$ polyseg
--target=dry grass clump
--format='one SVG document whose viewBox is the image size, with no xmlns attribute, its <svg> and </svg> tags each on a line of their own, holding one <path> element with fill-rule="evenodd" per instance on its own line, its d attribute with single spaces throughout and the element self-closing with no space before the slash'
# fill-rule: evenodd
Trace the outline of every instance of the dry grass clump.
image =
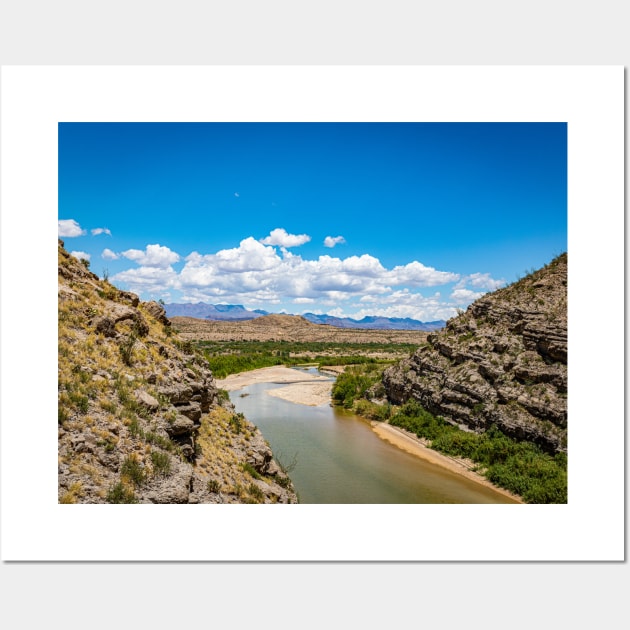
<svg viewBox="0 0 630 630">
<path fill-rule="evenodd" d="M 243 416 L 218 406 L 203 418 L 196 440 L 199 455 L 197 461 L 197 470 L 202 477 L 207 477 L 207 487 L 210 492 L 222 492 L 235 495 L 244 502 L 264 502 L 264 494 L 253 481 L 259 479 L 272 482 L 262 476 L 250 465 L 242 461 L 238 454 L 243 455 L 246 451 L 253 427 Z"/>
</svg>

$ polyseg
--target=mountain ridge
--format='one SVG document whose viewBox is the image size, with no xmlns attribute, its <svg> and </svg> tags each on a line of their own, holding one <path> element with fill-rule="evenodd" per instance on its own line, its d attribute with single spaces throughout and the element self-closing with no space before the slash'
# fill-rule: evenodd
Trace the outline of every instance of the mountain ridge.
<svg viewBox="0 0 630 630">
<path fill-rule="evenodd" d="M 447 323 L 443 320 L 424 322 L 410 318 L 402 318 L 378 316 L 366 316 L 359 320 L 348 317 L 338 317 L 326 314 L 306 313 L 299 315 L 311 323 L 328 325 L 340 328 L 358 328 L 380 330 L 414 330 L 430 332 L 441 328 Z M 167 317 L 190 317 L 215 321 L 246 321 L 273 314 L 275 314 L 261 309 L 252 310 L 246 309 L 242 305 L 220 304 L 210 304 L 202 302 L 195 303 L 172 303 L 163 305 L 166 312 Z"/>
</svg>

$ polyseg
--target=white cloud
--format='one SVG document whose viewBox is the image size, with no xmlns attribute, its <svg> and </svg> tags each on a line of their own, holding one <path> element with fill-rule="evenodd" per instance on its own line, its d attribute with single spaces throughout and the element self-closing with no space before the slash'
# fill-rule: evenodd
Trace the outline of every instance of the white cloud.
<svg viewBox="0 0 630 630">
<path fill-rule="evenodd" d="M 359 300 L 361 306 L 351 317 L 358 319 L 371 315 L 389 317 L 409 318 L 425 322 L 441 320 L 446 320 L 456 315 L 456 308 L 451 304 L 445 303 L 441 299 L 440 293 L 437 292 L 430 296 L 425 296 L 419 293 L 415 293 L 405 288 L 391 293 L 384 296 L 366 295 Z"/>
<path fill-rule="evenodd" d="M 123 256 L 138 263 L 139 267 L 118 273 L 112 280 L 125 283 L 130 289 L 138 293 L 149 292 L 154 298 L 168 289 L 179 301 L 246 304 L 254 308 L 276 309 L 283 308 L 295 313 L 295 305 L 307 305 L 315 312 L 339 310 L 340 314 L 360 319 L 366 315 L 379 315 L 387 317 L 407 317 L 423 321 L 447 319 L 456 314 L 456 308 L 466 306 L 484 293 L 471 285 L 488 286 L 498 283 L 487 274 L 472 274 L 463 277 L 454 272 L 438 270 L 416 261 L 390 268 L 385 267 L 378 258 L 368 254 L 343 258 L 326 255 L 313 259 L 307 259 L 288 250 L 284 245 L 274 246 L 261 242 L 250 236 L 242 240 L 237 247 L 206 254 L 195 251 L 187 255 L 181 271 L 175 271 L 171 265 L 180 260 L 180 255 L 158 244 L 149 245 L 143 250 L 132 249 L 119 254 L 107 249 L 102 252 L 103 259 Z M 297 237 L 275 229 L 267 240 L 292 244 Z M 430 296 L 423 295 L 424 288 L 445 286 L 441 293 L 435 290 Z M 462 286 L 468 282 L 472 287 Z"/>
<path fill-rule="evenodd" d="M 248 237 L 240 242 L 239 248 L 218 251 L 214 257 L 217 267 L 221 271 L 235 271 L 239 272 L 250 271 L 262 271 L 270 269 L 276 266 L 280 259 L 273 247 L 266 247 L 252 237 Z"/>
<path fill-rule="evenodd" d="M 404 286 L 408 280 L 423 285 L 446 283 L 460 276 L 447 272 L 441 272 L 416 263 L 390 270 L 386 269 L 376 257 L 366 254 L 343 259 L 326 255 L 310 261 L 281 247 L 280 253 L 273 247 L 249 237 L 240 242 L 239 247 L 205 255 L 195 252 L 189 254 L 179 276 L 181 290 L 187 298 L 196 292 L 200 299 L 221 297 L 226 302 L 234 301 L 238 303 L 256 301 L 276 302 L 286 300 L 297 303 L 327 302 L 333 304 L 366 295 L 385 295 L 392 292 L 394 286 Z"/>
<path fill-rule="evenodd" d="M 324 246 L 329 248 L 333 248 L 334 246 L 338 244 L 342 244 L 346 242 L 344 237 L 342 236 L 338 236 L 334 237 L 330 236 L 326 236 L 324 240 Z"/>
<path fill-rule="evenodd" d="M 111 236 L 111 231 L 107 228 L 102 228 L 97 228 L 91 229 L 91 231 L 92 235 L 96 235 L 105 234 Z"/>
<path fill-rule="evenodd" d="M 286 248 L 299 246 L 311 240 L 311 237 L 306 234 L 296 235 L 288 234 L 284 228 L 277 228 L 272 230 L 268 236 L 260 240 L 261 243 L 265 245 L 274 245 L 281 246 Z"/>
<path fill-rule="evenodd" d="M 240 198 L 240 195 L 237 191 L 236 193 L 235 191 L 234 196 L 238 198 L 239 196 Z"/>
<path fill-rule="evenodd" d="M 165 268 L 144 266 L 120 272 L 110 278 L 110 282 L 117 285 L 121 283 L 125 285 L 132 291 L 139 294 L 145 292 L 162 294 L 165 290 L 179 286 L 177 274 L 172 267 Z"/>
<path fill-rule="evenodd" d="M 108 248 L 106 248 L 102 251 L 101 256 L 104 259 L 111 260 L 115 260 L 119 258 L 119 255 L 114 252 Z"/>
<path fill-rule="evenodd" d="M 432 267 L 428 267 L 417 261 L 414 261 L 406 265 L 394 267 L 390 275 L 392 284 L 399 285 L 408 285 L 418 287 L 426 287 L 435 286 L 457 281 L 461 277 L 457 273 L 438 271 Z"/>
<path fill-rule="evenodd" d="M 485 292 L 477 292 L 467 289 L 463 289 L 459 288 L 461 289 L 456 289 L 452 292 L 450 297 L 452 301 L 456 304 L 461 305 L 468 305 L 485 294 Z"/>
<path fill-rule="evenodd" d="M 84 259 L 85 260 L 90 261 L 91 255 L 85 252 L 81 251 L 72 251 L 71 250 L 70 255 L 80 260 Z"/>
<path fill-rule="evenodd" d="M 86 231 L 81 228 L 78 222 L 73 219 L 68 219 L 64 220 L 58 220 L 58 237 L 77 237 L 86 234 Z"/>
<path fill-rule="evenodd" d="M 466 287 L 467 285 L 477 289 L 485 289 L 491 291 L 493 291 L 505 285 L 506 281 L 503 279 L 496 280 L 491 277 L 489 273 L 474 273 L 462 277 L 460 281 L 455 288 L 457 289 Z"/>
<path fill-rule="evenodd" d="M 173 263 L 178 262 L 180 258 L 179 254 L 171 250 L 167 247 L 156 244 L 151 244 L 146 247 L 145 251 L 134 249 L 130 249 L 122 252 L 122 256 L 136 262 L 140 265 L 147 267 L 167 268 Z"/>
</svg>

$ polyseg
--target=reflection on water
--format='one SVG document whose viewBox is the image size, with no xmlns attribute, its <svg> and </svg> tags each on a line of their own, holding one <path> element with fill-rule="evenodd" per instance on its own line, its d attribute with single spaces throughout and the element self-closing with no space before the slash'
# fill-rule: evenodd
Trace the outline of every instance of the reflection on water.
<svg viewBox="0 0 630 630">
<path fill-rule="evenodd" d="M 348 412 L 332 407 L 328 404 L 316 407 L 296 404 L 268 395 L 266 391 L 283 385 L 263 383 L 248 386 L 230 393 L 230 397 L 238 412 L 242 412 L 250 421 L 257 425 L 269 443 L 277 459 L 286 465 L 296 458 L 296 464 L 290 475 L 302 503 L 333 504 L 369 503 L 374 504 L 399 503 L 514 503 L 512 500 L 488 488 L 417 458 L 380 439 L 371 429 L 368 422 Z"/>
</svg>

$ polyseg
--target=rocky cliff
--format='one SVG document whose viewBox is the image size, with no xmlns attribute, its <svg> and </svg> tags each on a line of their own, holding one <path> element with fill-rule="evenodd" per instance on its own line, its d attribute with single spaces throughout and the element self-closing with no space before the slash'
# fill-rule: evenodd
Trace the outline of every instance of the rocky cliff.
<svg viewBox="0 0 630 630">
<path fill-rule="evenodd" d="M 58 501 L 66 503 L 298 503 L 292 485 L 257 428 L 235 411 L 231 403 L 217 387 L 206 361 L 173 331 L 162 307 L 157 302 L 142 303 L 135 294 L 119 290 L 90 272 L 86 265 L 68 254 L 59 240 L 58 273 Z"/>
<path fill-rule="evenodd" d="M 428 336 L 427 343 L 407 359 L 385 371 L 383 381 L 389 401 L 398 404 L 415 398 L 426 410 L 464 428 L 480 432 L 494 424 L 506 434 L 517 439 L 533 441 L 549 452 L 567 451 L 567 256 L 565 252 L 547 265 L 509 286 L 484 296 L 469 306 L 465 312 L 448 321 L 444 329 Z"/>
</svg>

